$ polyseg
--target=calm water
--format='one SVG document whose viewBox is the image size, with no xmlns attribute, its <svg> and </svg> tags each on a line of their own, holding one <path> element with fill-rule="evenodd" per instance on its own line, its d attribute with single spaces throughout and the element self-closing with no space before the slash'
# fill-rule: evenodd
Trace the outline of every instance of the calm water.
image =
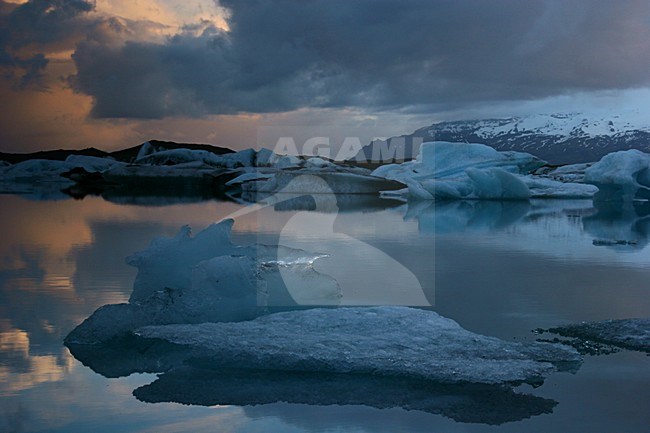
<svg viewBox="0 0 650 433">
<path fill-rule="evenodd" d="M 316 202 L 318 212 L 296 211 L 315 207 L 297 202 L 246 212 L 252 208 L 220 201 L 152 206 L 113 203 L 100 199 L 37 201 L 10 195 L 0 196 L 0 431 L 123 432 L 402 432 L 522 432 L 650 432 L 650 357 L 627 350 L 607 356 L 588 356 L 576 374 L 560 373 L 551 376 L 541 387 L 520 386 L 516 391 L 556 401 L 554 412 L 496 426 L 456 421 L 450 417 L 396 408 L 380 410 L 366 405 L 320 405 L 278 403 L 257 405 L 205 406 L 141 402 L 132 395 L 133 390 L 156 380 L 156 375 L 140 374 L 108 380 L 75 360 L 61 343 L 66 334 L 102 304 L 126 302 L 137 270 L 124 264 L 124 257 L 147 246 L 153 237 L 174 235 L 183 224 L 190 224 L 195 232 L 238 211 L 232 238 L 235 243 L 277 243 L 330 254 L 316 263 L 315 268 L 338 279 L 343 292 L 342 305 L 408 305 L 433 309 L 474 332 L 507 339 L 534 340 L 531 330 L 579 321 L 650 316 L 650 219 L 646 208 L 594 209 L 589 201 L 546 201 L 531 203 L 455 203 L 444 205 L 400 205 L 388 202 L 343 200 L 337 205 Z M 392 392 L 388 385 L 380 383 L 371 388 L 372 393 Z M 629 245 L 603 245 L 599 240 L 625 240 Z M 191 397 L 194 388 L 190 381 L 183 392 Z M 359 389 L 360 402 L 369 390 Z"/>
</svg>

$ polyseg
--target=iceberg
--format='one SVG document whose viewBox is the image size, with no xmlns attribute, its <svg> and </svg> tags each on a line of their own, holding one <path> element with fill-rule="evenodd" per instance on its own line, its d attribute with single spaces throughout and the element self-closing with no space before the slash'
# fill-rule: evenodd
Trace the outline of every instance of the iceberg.
<svg viewBox="0 0 650 433">
<path fill-rule="evenodd" d="M 545 165 L 545 162 L 529 154 L 518 152 L 500 152 L 488 146 L 477 143 L 458 143 L 437 141 L 439 142 L 427 142 L 422 144 L 416 160 L 398 164 L 392 164 L 384 165 L 376 169 L 372 174 L 377 176 L 400 181 L 411 179 L 418 180 L 434 178 L 453 178 L 464 175 L 468 168 L 479 169 L 500 168 L 511 173 L 526 174 Z"/>
<path fill-rule="evenodd" d="M 243 194 L 249 196 L 259 193 L 263 195 L 279 192 L 286 193 L 337 194 L 377 194 L 382 190 L 391 190 L 403 188 L 405 186 L 398 182 L 374 176 L 364 173 L 360 170 L 352 171 L 333 169 L 329 165 L 322 168 L 309 168 L 297 170 L 278 171 L 273 176 L 242 183 L 241 186 Z"/>
<path fill-rule="evenodd" d="M 557 334 L 567 337 L 572 337 L 584 341 L 592 341 L 622 348 L 650 353 L 650 319 L 627 319 L 611 320 L 596 322 L 587 322 L 549 329 L 548 331 Z"/>
<path fill-rule="evenodd" d="M 124 163 L 108 158 L 104 158 L 80 155 L 70 155 L 65 161 L 37 159 L 28 160 L 9 166 L 0 168 L 0 179 L 4 180 L 23 181 L 27 182 L 42 181 L 69 183 L 71 182 L 60 175 L 75 168 L 82 168 L 89 172 L 99 172 L 111 168 L 125 165 Z"/>
<path fill-rule="evenodd" d="M 537 176 L 557 181 L 563 183 L 567 183 L 571 182 L 576 183 L 583 183 L 586 170 L 594 163 L 580 163 L 578 164 L 571 164 L 554 167 L 546 166 L 536 170 L 533 174 Z"/>
<path fill-rule="evenodd" d="M 561 181 L 550 178 L 539 177 L 532 175 L 526 175 L 522 180 L 526 185 L 530 191 L 530 198 L 537 198 L 573 199 L 592 199 L 598 191 L 597 186 L 581 183 L 577 180 L 567 181 Z"/>
<path fill-rule="evenodd" d="M 422 144 L 417 160 L 398 164 L 391 164 L 382 166 L 373 171 L 371 175 L 402 182 L 407 185 L 407 189 L 382 193 L 383 197 L 410 198 L 418 200 L 450 199 L 515 200 L 526 200 L 532 198 L 592 198 L 597 191 L 596 187 L 573 182 L 561 182 L 552 178 L 533 175 L 546 163 L 531 155 L 519 152 L 500 152 L 488 146 L 476 143 L 427 142 Z M 575 166 L 575 171 L 582 168 Z"/>
<path fill-rule="evenodd" d="M 248 149 L 237 152 L 220 155 L 204 150 L 193 150 L 180 148 L 182 149 L 164 150 L 139 156 L 135 161 L 136 164 L 146 165 L 167 166 L 172 166 L 189 163 L 198 163 L 213 167 L 228 168 L 249 167 L 254 166 L 255 162 L 256 152 L 252 149 Z"/>
<path fill-rule="evenodd" d="M 187 348 L 193 358 L 202 359 L 213 368 L 242 368 L 256 370 L 267 370 L 365 374 L 402 377 L 446 383 L 514 384 L 523 382 L 536 383 L 552 372 L 557 371 L 562 363 L 580 363 L 581 357 L 573 348 L 558 344 L 509 342 L 467 331 L 455 322 L 430 311 L 401 307 L 369 307 L 363 308 L 316 309 L 276 313 L 243 322 L 188 324 L 142 327 L 135 334 L 144 338 L 161 339 Z"/>
<path fill-rule="evenodd" d="M 0 166 L 0 188 L 2 192 L 22 195 L 31 199 L 44 200 L 54 200 L 65 199 L 71 197 L 63 190 L 74 185 L 74 181 L 65 175 L 78 170 L 88 173 L 95 173 L 124 165 L 124 163 L 108 158 L 104 158 L 81 155 L 71 155 L 64 161 L 56 160 L 34 159 L 28 160 L 11 165 Z"/>
<path fill-rule="evenodd" d="M 600 161 L 594 164 L 585 171 L 584 182 L 597 186 L 599 191 L 594 197 L 594 201 L 631 201 L 637 199 L 650 200 L 650 154 L 645 153 L 638 150 L 628 150 L 624 151 L 614 152 L 604 156 Z"/>
<path fill-rule="evenodd" d="M 227 220 L 209 227 L 192 238 L 190 228 L 185 225 L 174 238 L 158 238 L 145 250 L 128 257 L 126 262 L 138 268 L 133 291 L 128 303 L 102 306 L 66 337 L 65 342 L 70 345 L 105 343 L 117 338 L 122 338 L 138 327 L 155 324 L 214 322 L 251 319 L 264 312 L 264 308 L 273 306 L 338 305 L 341 297 L 341 290 L 336 280 L 313 269 L 313 262 L 324 255 L 281 246 L 256 245 L 244 247 L 233 245 L 229 240 L 233 220 Z"/>
</svg>

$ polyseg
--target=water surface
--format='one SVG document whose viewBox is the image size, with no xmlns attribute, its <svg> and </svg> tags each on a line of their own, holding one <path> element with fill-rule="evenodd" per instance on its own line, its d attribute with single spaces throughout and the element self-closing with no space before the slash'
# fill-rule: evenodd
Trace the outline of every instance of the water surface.
<svg viewBox="0 0 650 433">
<path fill-rule="evenodd" d="M 212 201 L 173 204 L 173 200 L 117 203 L 90 197 L 80 200 L 37 201 L 9 194 L 0 196 L 2 236 L 0 247 L 0 431 L 89 431 L 164 432 L 187 431 L 276 432 L 380 432 L 411 431 L 482 432 L 486 431 L 645 432 L 650 424 L 650 357 L 629 350 L 605 356 L 588 356 L 578 372 L 553 374 L 541 387 L 520 386 L 519 393 L 557 402 L 551 412 L 493 426 L 452 416 L 400 409 L 379 409 L 363 399 L 365 385 L 367 395 L 401 391 L 397 384 L 349 381 L 356 390 L 354 404 L 330 405 L 325 387 L 321 401 L 249 405 L 201 406 L 210 403 L 210 395 L 185 390 L 197 403 L 189 406 L 176 403 L 146 403 L 135 398 L 132 391 L 156 380 L 156 375 L 140 374 L 107 380 L 73 358 L 62 344 L 63 337 L 99 306 L 127 301 L 137 269 L 126 266 L 123 257 L 145 248 L 155 236 L 171 236 L 187 223 L 196 231 L 237 212 L 232 239 L 236 244 L 277 243 L 329 254 L 315 263 L 316 270 L 336 277 L 343 291 L 341 305 L 406 305 L 432 309 L 472 331 L 505 339 L 534 340 L 531 330 L 581 321 L 650 316 L 650 251 L 648 243 L 650 220 L 643 206 L 595 208 L 590 201 L 543 201 L 530 203 L 472 202 L 402 205 L 398 203 L 352 199 L 318 207 L 299 200 L 248 212 L 252 208 L 230 202 Z"/>
</svg>

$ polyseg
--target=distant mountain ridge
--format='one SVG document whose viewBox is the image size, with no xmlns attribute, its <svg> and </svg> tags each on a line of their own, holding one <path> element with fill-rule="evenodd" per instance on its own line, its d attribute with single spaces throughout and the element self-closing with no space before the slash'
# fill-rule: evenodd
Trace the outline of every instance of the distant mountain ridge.
<svg viewBox="0 0 650 433">
<path fill-rule="evenodd" d="M 183 143 L 179 143 L 168 141 L 154 140 L 150 140 L 146 142 L 129 148 L 111 152 L 106 152 L 92 147 L 80 150 L 76 149 L 61 149 L 28 153 L 6 153 L 0 152 L 0 161 L 5 161 L 14 164 L 32 159 L 60 160 L 64 160 L 71 155 L 79 155 L 101 157 L 111 157 L 118 161 L 129 162 L 133 162 L 138 153 L 143 146 L 148 143 L 159 149 L 169 149 L 167 150 L 182 148 L 194 150 L 205 150 L 220 155 L 234 152 L 233 150 L 208 144 Z"/>
<path fill-rule="evenodd" d="M 413 159 L 417 154 L 420 143 L 430 141 L 471 142 L 486 144 L 500 151 L 512 150 L 530 153 L 554 165 L 596 161 L 608 153 L 621 150 L 636 149 L 650 153 L 650 119 L 645 119 L 637 113 L 629 115 L 605 115 L 597 116 L 578 113 L 570 113 L 491 119 L 441 122 L 417 130 L 411 134 L 391 138 L 378 145 L 390 148 L 405 159 Z M 364 147 L 356 157 L 375 162 L 378 153 L 376 149 L 373 156 L 373 144 Z"/>
</svg>

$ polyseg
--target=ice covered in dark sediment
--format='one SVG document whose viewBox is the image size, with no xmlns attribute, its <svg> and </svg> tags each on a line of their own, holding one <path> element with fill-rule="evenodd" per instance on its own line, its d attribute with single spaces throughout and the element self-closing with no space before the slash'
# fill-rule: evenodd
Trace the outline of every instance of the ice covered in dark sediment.
<svg viewBox="0 0 650 433">
<path fill-rule="evenodd" d="M 557 369 L 557 365 L 566 362 L 580 362 L 580 357 L 574 349 L 560 344 L 510 342 L 468 331 L 451 319 L 445 318 L 432 311 L 401 307 L 373 307 L 367 308 L 316 309 L 278 313 L 239 323 L 207 323 L 191 325 L 146 326 L 135 332 L 141 337 L 161 339 L 187 347 L 193 357 L 207 360 L 214 368 L 221 367 L 291 371 L 313 371 L 407 377 L 446 383 L 480 383 L 491 384 L 539 381 Z"/>
</svg>

